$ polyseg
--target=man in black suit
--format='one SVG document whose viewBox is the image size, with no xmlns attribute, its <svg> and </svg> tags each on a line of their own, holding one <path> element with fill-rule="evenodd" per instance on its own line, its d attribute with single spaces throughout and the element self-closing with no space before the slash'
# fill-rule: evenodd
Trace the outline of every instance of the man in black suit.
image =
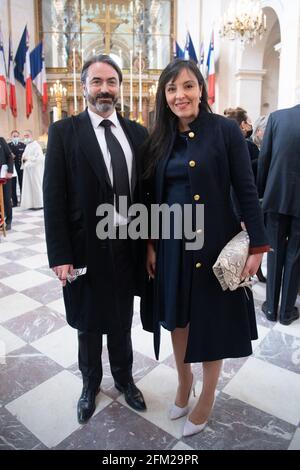
<svg viewBox="0 0 300 470">
<path fill-rule="evenodd" d="M 130 203 L 138 202 L 141 196 L 139 149 L 147 136 L 146 129 L 134 122 L 122 118 L 115 110 L 122 78 L 122 71 L 108 55 L 94 56 L 84 64 L 81 77 L 84 93 L 88 106 L 87 110 L 78 115 L 50 125 L 44 177 L 44 207 L 47 249 L 50 266 L 61 280 L 68 323 L 78 330 L 79 352 L 79 366 L 83 379 L 83 388 L 77 410 L 79 423 L 84 423 L 91 417 L 95 409 L 95 398 L 98 393 L 103 374 L 101 359 L 103 334 L 107 334 L 107 343 L 110 365 L 116 388 L 123 393 L 127 402 L 133 408 L 140 411 L 147 409 L 142 394 L 134 384 L 132 376 L 132 366 L 133 358 L 131 338 L 131 328 L 134 296 L 137 292 L 138 268 L 141 259 L 138 241 L 115 239 L 99 239 L 95 230 L 100 219 L 96 214 L 99 205 L 108 203 L 114 206 L 114 225 L 117 236 L 120 230 L 119 226 L 128 224 L 129 219 L 117 211 L 117 198 L 127 187 Z"/>
<path fill-rule="evenodd" d="M 270 115 L 264 136 L 258 163 L 258 186 L 260 197 L 263 197 L 263 209 L 266 214 L 266 225 L 270 244 L 274 251 L 268 252 L 267 265 L 267 278 L 266 301 L 261 308 L 269 321 L 276 321 L 279 302 L 280 291 L 281 289 L 281 302 L 279 316 L 279 321 L 284 325 L 288 325 L 299 318 L 299 312 L 295 306 L 300 280 L 300 104 L 292 108 L 276 111 Z"/>
<path fill-rule="evenodd" d="M 20 195 L 22 191 L 22 186 L 23 170 L 21 169 L 22 163 L 22 156 L 24 152 L 26 146 L 20 139 L 20 133 L 16 130 L 11 131 L 11 140 L 8 145 L 11 151 L 14 156 L 14 163 L 17 174 L 18 181 L 20 190 Z M 12 195 L 13 205 L 16 206 L 18 205 L 17 192 L 16 178 L 12 178 Z"/>
<path fill-rule="evenodd" d="M 4 204 L 5 218 L 6 230 L 10 230 L 12 222 L 12 213 L 11 190 L 12 186 L 11 185 L 11 181 L 13 174 L 13 156 L 10 150 L 6 141 L 3 137 L 0 137 L 0 171 L 4 177 L 8 180 L 4 186 L 3 184 L 3 192 Z M 6 165 L 5 170 L 2 169 L 3 165 Z"/>
</svg>

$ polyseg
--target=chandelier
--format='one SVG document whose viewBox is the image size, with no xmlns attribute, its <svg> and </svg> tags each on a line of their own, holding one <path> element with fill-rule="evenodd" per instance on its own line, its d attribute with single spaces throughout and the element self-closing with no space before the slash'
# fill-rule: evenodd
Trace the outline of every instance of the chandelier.
<svg viewBox="0 0 300 470">
<path fill-rule="evenodd" d="M 236 1 L 232 1 L 227 12 L 226 12 L 221 20 L 219 33 L 221 37 L 224 37 L 233 40 L 239 39 L 243 44 L 248 43 L 255 43 L 257 35 L 260 39 L 266 30 L 266 15 L 263 14 L 260 1 L 246 0 L 238 0 Z"/>
</svg>

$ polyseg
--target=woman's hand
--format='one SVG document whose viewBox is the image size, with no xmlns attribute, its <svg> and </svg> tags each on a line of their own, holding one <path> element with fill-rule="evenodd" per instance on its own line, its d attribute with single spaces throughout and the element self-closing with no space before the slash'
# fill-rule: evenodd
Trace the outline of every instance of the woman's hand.
<svg viewBox="0 0 300 470">
<path fill-rule="evenodd" d="M 146 267 L 148 274 L 150 278 L 154 279 L 155 275 L 156 261 L 156 253 L 155 251 L 153 242 L 149 240 L 147 243 L 147 254 Z"/>
<path fill-rule="evenodd" d="M 247 277 L 251 277 L 255 275 L 262 261 L 263 255 L 263 253 L 259 253 L 257 254 L 253 254 L 248 256 L 246 263 L 241 276 L 241 280 L 243 280 L 247 278 Z"/>
</svg>

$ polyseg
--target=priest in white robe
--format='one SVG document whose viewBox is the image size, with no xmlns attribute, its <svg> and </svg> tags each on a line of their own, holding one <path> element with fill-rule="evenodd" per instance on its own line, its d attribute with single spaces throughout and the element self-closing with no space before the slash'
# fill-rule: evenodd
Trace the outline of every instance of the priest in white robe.
<svg viewBox="0 0 300 470">
<path fill-rule="evenodd" d="M 24 210 L 29 209 L 37 209 L 43 207 L 43 198 L 42 185 L 44 169 L 44 155 L 41 147 L 38 142 L 33 140 L 31 131 L 28 130 L 24 132 L 24 142 L 26 147 L 22 157 L 23 177 L 22 195 L 20 207 Z"/>
</svg>

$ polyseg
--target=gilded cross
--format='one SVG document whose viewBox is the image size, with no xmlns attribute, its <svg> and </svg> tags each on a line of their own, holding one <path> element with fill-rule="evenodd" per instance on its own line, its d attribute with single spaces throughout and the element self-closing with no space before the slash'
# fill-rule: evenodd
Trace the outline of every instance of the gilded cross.
<svg viewBox="0 0 300 470">
<path fill-rule="evenodd" d="M 111 13 L 111 4 L 119 3 L 114 0 L 105 0 L 105 17 L 96 17 L 92 19 L 87 19 L 88 22 L 92 22 L 100 26 L 104 33 L 105 37 L 105 53 L 108 54 L 110 53 L 111 40 L 111 36 L 114 32 L 120 25 L 124 23 L 128 23 L 128 20 L 119 18 L 113 13 Z"/>
</svg>

